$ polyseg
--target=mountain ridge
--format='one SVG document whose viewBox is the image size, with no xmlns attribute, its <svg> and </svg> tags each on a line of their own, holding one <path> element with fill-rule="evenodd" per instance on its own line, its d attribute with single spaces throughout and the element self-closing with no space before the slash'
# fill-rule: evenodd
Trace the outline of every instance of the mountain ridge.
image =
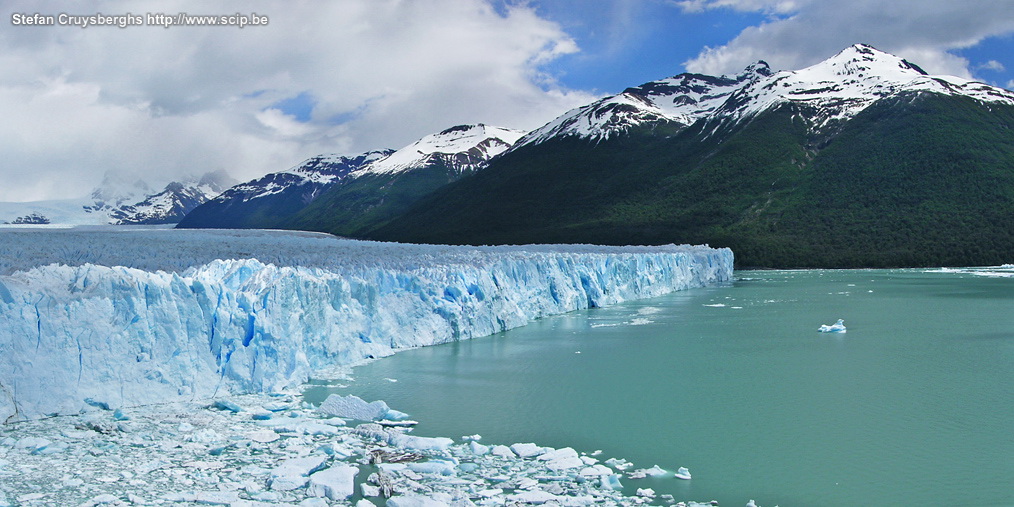
<svg viewBox="0 0 1014 507">
<path fill-rule="evenodd" d="M 0 223 L 40 225 L 132 225 L 175 224 L 196 207 L 237 182 L 223 170 L 218 170 L 168 183 L 162 190 L 153 190 L 145 180 L 112 171 L 107 172 L 100 183 L 86 197 L 45 201 L 11 202 L 0 203 Z"/>
<path fill-rule="evenodd" d="M 525 133 L 520 131 L 480 124 L 454 126 L 424 137 L 398 150 L 372 151 L 353 156 L 332 154 L 313 157 L 289 169 L 234 186 L 190 213 L 178 226 L 182 228 L 232 227 L 249 228 L 292 228 L 305 224 L 312 229 L 315 221 L 335 222 L 336 218 L 328 215 L 341 214 L 348 223 L 365 221 L 347 212 L 352 203 L 338 203 L 343 197 L 325 199 L 326 204 L 314 204 L 330 192 L 343 192 L 356 202 L 357 212 L 370 213 L 380 220 L 381 215 L 399 210 L 425 193 L 462 176 L 482 169 L 488 161 L 504 152 Z M 356 228 L 331 224 L 331 229 L 349 232 Z M 397 204 L 385 199 L 385 195 L 397 194 Z M 420 171 L 435 173 L 426 175 L 414 174 Z"/>
</svg>

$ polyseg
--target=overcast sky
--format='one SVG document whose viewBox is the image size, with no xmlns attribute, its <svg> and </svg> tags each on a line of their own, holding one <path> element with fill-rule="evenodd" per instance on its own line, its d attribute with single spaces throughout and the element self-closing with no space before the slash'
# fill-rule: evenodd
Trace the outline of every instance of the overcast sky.
<svg viewBox="0 0 1014 507">
<path fill-rule="evenodd" d="M 817 62 L 856 42 L 867 43 L 915 62 L 929 72 L 970 77 L 1008 88 L 1014 87 L 1014 0 L 567 0 L 350 0 L 285 2 L 169 0 L 155 2 L 0 0 L 4 26 L 0 30 L 0 202 L 79 197 L 88 193 L 107 170 L 137 174 L 157 186 L 175 177 L 223 169 L 241 181 L 284 169 L 320 152 L 352 154 L 379 148 L 399 148 L 424 135 L 461 123 L 482 123 L 532 130 L 569 109 L 630 86 L 688 71 L 712 74 L 734 73 L 761 58 L 777 69 L 797 69 Z M 251 14 L 268 16 L 267 26 L 228 27 L 92 26 L 15 26 L 15 14 L 99 14 Z"/>
</svg>

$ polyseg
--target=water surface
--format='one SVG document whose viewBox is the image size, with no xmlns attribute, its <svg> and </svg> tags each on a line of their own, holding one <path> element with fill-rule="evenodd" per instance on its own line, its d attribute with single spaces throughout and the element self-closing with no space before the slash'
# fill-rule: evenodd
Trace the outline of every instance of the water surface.
<svg viewBox="0 0 1014 507">
<path fill-rule="evenodd" d="M 862 505 L 877 501 L 887 505 L 1013 505 L 1014 493 L 1014 278 L 992 278 L 963 273 L 911 270 L 741 272 L 732 287 L 690 290 L 669 296 L 549 318 L 493 337 L 408 351 L 358 368 L 347 388 L 312 389 L 306 396 L 320 401 L 328 392 L 355 393 L 369 400 L 380 399 L 422 421 L 415 434 L 453 436 L 480 433 L 485 443 L 533 442 L 628 459 L 640 467 L 691 468 L 692 481 L 670 479 L 623 480 L 627 488 L 647 487 L 688 500 L 718 500 L 724 505 L 741 505 L 751 498 L 766 506 Z M 816 327 L 845 318 L 847 334 L 819 334 Z"/>
</svg>

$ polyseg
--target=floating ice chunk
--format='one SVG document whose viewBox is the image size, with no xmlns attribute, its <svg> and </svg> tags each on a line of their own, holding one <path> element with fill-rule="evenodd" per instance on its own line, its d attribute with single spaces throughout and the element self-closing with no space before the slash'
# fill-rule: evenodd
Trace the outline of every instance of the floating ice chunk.
<svg viewBox="0 0 1014 507">
<path fill-rule="evenodd" d="M 692 477 L 690 471 L 685 467 L 681 467 L 675 472 L 674 476 L 679 479 L 690 480 Z"/>
<path fill-rule="evenodd" d="M 597 464 L 592 466 L 585 468 L 581 470 L 580 475 L 584 477 L 597 477 L 601 476 L 612 475 L 613 471 L 609 468 L 601 464 Z"/>
<path fill-rule="evenodd" d="M 361 483 L 360 486 L 362 496 L 367 497 L 375 497 L 380 496 L 381 492 L 379 487 L 377 486 L 365 483 Z"/>
<path fill-rule="evenodd" d="M 162 499 L 173 502 L 185 502 L 196 503 L 206 505 L 231 505 L 240 502 L 239 494 L 235 491 L 201 491 L 199 492 L 193 492 L 171 493 L 165 495 Z"/>
<path fill-rule="evenodd" d="M 747 502 L 746 507 L 758 507 L 754 500 L 752 499 Z"/>
<path fill-rule="evenodd" d="M 487 455 L 490 451 L 490 447 L 485 445 L 480 444 L 472 439 L 468 445 L 469 450 L 472 454 L 479 455 Z"/>
<path fill-rule="evenodd" d="M 87 502 L 82 505 L 86 506 L 90 506 L 89 507 L 109 504 L 122 503 L 119 498 L 111 494 L 101 494 L 95 497 L 94 497 Z"/>
<path fill-rule="evenodd" d="M 543 453 L 543 448 L 533 443 L 515 443 L 509 448 L 521 458 L 528 458 L 537 456 Z"/>
<path fill-rule="evenodd" d="M 377 507 L 372 502 L 366 499 L 360 499 L 355 505 L 355 507 Z M 379 489 L 378 491 L 378 496 L 379 495 Z M 367 495 L 363 494 L 365 495 L 363 496 L 369 496 Z M 377 496 L 377 495 L 371 495 L 373 496 Z"/>
<path fill-rule="evenodd" d="M 376 401 L 369 403 L 354 395 L 344 396 L 332 394 L 317 409 L 321 414 L 337 417 L 367 421 L 381 419 L 391 410 L 384 401 Z"/>
<path fill-rule="evenodd" d="M 392 434 L 388 440 L 390 444 L 400 448 L 418 450 L 432 450 L 439 451 L 446 450 L 454 443 L 452 439 L 444 437 L 425 437 L 400 434 Z"/>
<path fill-rule="evenodd" d="M 47 439 L 39 437 L 25 437 L 16 441 L 14 445 L 15 449 L 22 449 L 30 452 L 34 452 L 40 449 L 42 449 L 51 444 L 51 441 Z"/>
<path fill-rule="evenodd" d="M 516 456 L 512 450 L 508 447 L 503 445 L 494 445 L 491 451 L 492 455 L 497 456 L 504 457 L 508 457 L 512 458 Z"/>
<path fill-rule="evenodd" d="M 615 468 L 618 470 L 624 471 L 634 465 L 624 459 L 611 458 L 607 460 L 604 463 Z"/>
<path fill-rule="evenodd" d="M 654 498 L 656 496 L 656 492 L 651 488 L 638 488 L 636 491 L 636 495 L 640 497 L 650 498 Z"/>
<path fill-rule="evenodd" d="M 262 405 L 262 408 L 271 412 L 278 412 L 287 410 L 292 407 L 289 403 L 277 402 L 270 402 Z"/>
<path fill-rule="evenodd" d="M 308 495 L 316 497 L 325 497 L 331 500 L 342 500 L 351 496 L 354 492 L 354 480 L 359 468 L 343 464 L 338 464 L 327 469 L 316 472 L 309 476 L 309 480 Z"/>
<path fill-rule="evenodd" d="M 262 443 L 268 443 L 276 441 L 280 438 L 278 434 L 274 431 L 265 429 L 263 430 L 258 430 L 247 434 L 246 437 L 251 440 L 255 442 Z"/>
<path fill-rule="evenodd" d="M 333 443 L 326 443 L 317 448 L 318 450 L 328 455 L 334 456 L 339 459 L 345 459 L 354 454 L 354 451 L 347 446 L 342 444 L 331 442 Z"/>
<path fill-rule="evenodd" d="M 601 482 L 600 484 L 602 489 L 621 490 L 622 488 L 618 475 L 613 474 L 607 476 L 605 475 L 601 476 Z"/>
<path fill-rule="evenodd" d="M 455 475 L 455 464 L 443 461 L 428 461 L 426 462 L 407 463 L 407 467 L 414 472 L 430 474 L 437 474 L 445 476 Z"/>
<path fill-rule="evenodd" d="M 507 496 L 508 502 L 512 502 L 532 504 L 544 504 L 548 502 L 554 502 L 558 500 L 557 496 L 545 491 L 537 490 L 527 491 Z"/>
<path fill-rule="evenodd" d="M 465 441 L 477 441 L 481 440 L 482 436 L 478 434 L 472 434 L 474 435 L 470 435 L 462 436 L 462 440 Z"/>
<path fill-rule="evenodd" d="M 221 410 L 237 413 L 242 411 L 241 407 L 235 403 L 228 400 L 216 400 L 213 406 Z"/>
<path fill-rule="evenodd" d="M 565 448 L 549 450 L 538 456 L 537 460 L 542 461 L 550 461 L 570 457 L 578 457 L 577 452 L 573 448 L 567 447 Z"/>
<path fill-rule="evenodd" d="M 846 333 L 846 328 L 843 322 L 843 319 L 838 319 L 836 323 L 832 325 L 821 325 L 818 330 L 819 332 L 830 333 Z"/>
<path fill-rule="evenodd" d="M 409 414 L 393 409 L 389 409 L 383 416 L 383 419 L 390 421 L 402 421 L 408 419 Z"/>
<path fill-rule="evenodd" d="M 562 470 L 583 467 L 585 464 L 574 449 L 568 447 L 549 451 L 542 454 L 537 459 L 541 461 L 547 461 L 546 467 L 552 470 Z"/>
<path fill-rule="evenodd" d="M 419 495 L 399 495 L 391 497 L 387 501 L 387 507 L 446 507 L 448 503 L 434 499 L 427 496 Z"/>
<path fill-rule="evenodd" d="M 269 483 L 271 489 L 285 491 L 293 490 L 303 486 L 309 481 L 308 476 L 322 467 L 328 456 L 309 456 L 300 458 L 291 458 L 284 461 L 271 472 Z"/>
<path fill-rule="evenodd" d="M 328 501 L 321 498 L 308 498 L 301 501 L 296 505 L 299 507 L 329 507 Z"/>
<path fill-rule="evenodd" d="M 629 473 L 628 476 L 632 479 L 642 479 L 649 476 L 657 477 L 665 475 L 668 472 L 656 465 L 649 469 L 639 469 Z"/>
</svg>

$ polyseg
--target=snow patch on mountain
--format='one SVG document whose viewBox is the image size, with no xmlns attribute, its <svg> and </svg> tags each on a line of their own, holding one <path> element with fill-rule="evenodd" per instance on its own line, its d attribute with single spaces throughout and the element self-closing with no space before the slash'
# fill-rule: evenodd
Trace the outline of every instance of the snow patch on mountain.
<svg viewBox="0 0 1014 507">
<path fill-rule="evenodd" d="M 683 125 L 689 125 L 701 118 L 707 117 L 723 106 L 730 96 L 747 84 L 771 75 L 770 67 L 763 61 L 750 66 L 738 75 L 716 77 L 698 74 L 684 74 L 626 89 L 620 94 L 604 98 L 585 106 L 572 110 L 525 136 L 516 145 L 538 144 L 554 137 L 572 136 L 600 140 L 622 133 L 638 125 L 662 122 L 673 122 Z"/>
<path fill-rule="evenodd" d="M 441 162 L 459 172 L 479 169 L 492 158 L 506 151 L 526 133 L 522 131 L 478 124 L 455 126 L 435 134 L 428 135 L 380 160 L 374 162 L 356 175 L 375 174 L 392 174 Z"/>
<path fill-rule="evenodd" d="M 213 200 L 224 204 L 231 201 L 244 202 L 285 192 L 295 187 L 305 187 L 300 194 L 300 199 L 307 205 L 326 188 L 342 180 L 351 173 L 359 170 L 367 165 L 390 155 L 394 150 L 381 150 L 379 151 L 369 151 L 359 155 L 347 156 L 336 154 L 324 154 L 312 157 L 286 170 L 268 174 L 260 178 L 233 186 Z"/>
<path fill-rule="evenodd" d="M 733 97 L 725 113 L 736 118 L 753 115 L 783 103 L 790 102 L 812 106 L 817 113 L 815 117 L 818 128 L 833 121 L 851 118 L 880 99 L 903 92 L 927 92 L 951 95 L 965 95 L 981 101 L 1014 104 L 1014 93 L 982 83 L 952 76 L 930 76 L 917 66 L 903 59 L 867 45 L 860 44 L 849 47 L 829 59 L 801 70 L 778 72 L 764 80 L 749 84 Z"/>
</svg>

